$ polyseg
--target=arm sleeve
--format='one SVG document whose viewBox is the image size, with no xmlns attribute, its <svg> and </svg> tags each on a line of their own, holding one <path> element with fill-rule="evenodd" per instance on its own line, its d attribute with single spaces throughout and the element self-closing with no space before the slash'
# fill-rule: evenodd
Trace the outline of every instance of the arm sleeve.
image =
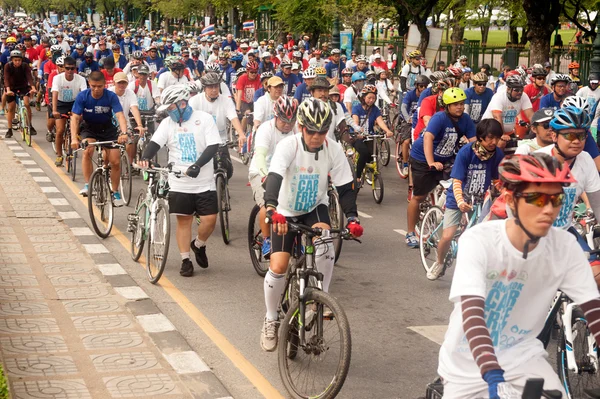
<svg viewBox="0 0 600 399">
<path fill-rule="evenodd" d="M 200 157 L 198 158 L 194 164 L 201 168 L 205 165 L 210 161 L 211 161 L 216 154 L 218 150 L 219 145 L 218 144 L 214 144 L 206 147 L 206 148 L 202 153 Z"/>
<path fill-rule="evenodd" d="M 401 113 L 405 121 L 409 121 L 410 119 L 409 112 L 408 114 L 407 104 L 403 101 L 401 105 Z"/>
<path fill-rule="evenodd" d="M 485 321 L 485 302 L 483 297 L 473 296 L 463 296 L 461 299 L 461 304 L 463 324 L 463 328 L 473 357 L 480 370 L 482 376 L 488 371 L 495 369 L 500 369 L 488 328 Z"/>
<path fill-rule="evenodd" d="M 142 156 L 143 161 L 144 160 L 150 160 L 157 154 L 160 149 L 160 145 L 153 141 L 150 141 L 146 147 Z"/>
<path fill-rule="evenodd" d="M 271 206 L 276 208 L 278 204 L 278 197 L 281 186 L 283 180 L 282 176 L 271 171 L 268 175 L 266 182 L 265 194 L 264 195 L 265 206 Z"/>
<path fill-rule="evenodd" d="M 404 92 L 406 92 L 406 84 L 407 78 L 403 76 L 401 76 L 400 79 L 401 90 Z"/>
<path fill-rule="evenodd" d="M 268 149 L 264 147 L 256 147 L 253 161 L 255 165 L 259 171 L 260 175 L 264 177 L 265 176 L 267 175 L 267 165 L 266 158 L 268 151 Z"/>
<path fill-rule="evenodd" d="M 347 217 L 357 217 L 356 195 L 356 191 L 354 188 L 354 182 L 350 182 L 341 186 L 336 186 L 336 189 L 338 192 L 342 209 Z"/>
</svg>

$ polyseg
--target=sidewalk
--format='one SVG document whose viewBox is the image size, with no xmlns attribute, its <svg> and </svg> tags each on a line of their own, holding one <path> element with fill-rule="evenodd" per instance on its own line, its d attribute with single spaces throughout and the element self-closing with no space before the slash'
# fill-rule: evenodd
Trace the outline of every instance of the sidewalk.
<svg viewBox="0 0 600 399">
<path fill-rule="evenodd" d="M 230 394 L 157 306 L 113 258 L 28 153 L 14 139 L 0 141 L 0 356 L 13 398 L 53 398 L 57 399 L 143 397 L 147 399 L 160 398 L 226 398 Z"/>
</svg>

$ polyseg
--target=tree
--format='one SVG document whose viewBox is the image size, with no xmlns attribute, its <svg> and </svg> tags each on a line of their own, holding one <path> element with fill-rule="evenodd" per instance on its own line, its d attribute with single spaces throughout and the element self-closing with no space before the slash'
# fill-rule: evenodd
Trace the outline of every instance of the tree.
<svg viewBox="0 0 600 399">
<path fill-rule="evenodd" d="M 479 0 L 466 0 L 466 21 L 470 25 L 479 27 L 481 31 L 481 45 L 487 45 L 489 31 L 491 24 L 492 11 L 499 6 L 500 0 L 495 0 L 489 1 L 482 5 Z"/>
<path fill-rule="evenodd" d="M 311 42 L 316 43 L 319 37 L 322 32 L 329 32 L 332 24 L 332 17 L 324 13 L 318 2 L 311 0 L 273 0 L 271 3 L 274 7 L 275 12 L 273 16 L 280 24 L 281 28 L 288 32 L 301 33 L 305 32 L 311 36 Z"/>
<path fill-rule="evenodd" d="M 530 63 L 543 63 L 549 59 L 550 51 L 550 42 L 552 33 L 559 22 L 559 17 L 561 10 L 560 0 L 522 0 L 524 11 L 527 17 L 528 37 L 530 44 Z"/>
<path fill-rule="evenodd" d="M 598 4 L 597 0 L 560 0 L 562 13 L 567 19 L 576 25 L 578 29 L 584 32 L 583 38 L 591 38 L 593 42 L 596 35 L 595 29 L 598 12 L 593 20 L 590 15 L 590 10 L 598 10 Z"/>
<path fill-rule="evenodd" d="M 452 15 L 452 20 L 448 21 L 452 30 L 451 40 L 452 44 L 452 59 L 458 59 L 460 50 L 459 46 L 461 42 L 462 43 L 464 35 L 466 20 L 465 22 L 466 0 L 455 0 L 450 7 Z"/>
</svg>

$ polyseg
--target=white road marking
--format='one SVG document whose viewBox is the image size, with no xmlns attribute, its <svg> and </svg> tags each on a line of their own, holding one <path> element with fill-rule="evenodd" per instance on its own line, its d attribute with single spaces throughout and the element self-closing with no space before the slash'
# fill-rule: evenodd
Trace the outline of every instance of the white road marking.
<svg viewBox="0 0 600 399">
<path fill-rule="evenodd" d="M 159 332 L 174 331 L 177 329 L 164 314 L 160 313 L 159 314 L 155 314 L 136 316 L 136 318 L 144 330 L 149 333 Z"/>
<path fill-rule="evenodd" d="M 46 176 L 33 176 L 33 180 L 37 182 L 51 182 L 50 178 Z"/>
<path fill-rule="evenodd" d="M 373 217 L 363 212 L 359 211 L 357 212 L 360 217 L 363 218 L 369 219 Z"/>
<path fill-rule="evenodd" d="M 169 363 L 178 374 L 186 374 L 197 373 L 201 372 L 210 371 L 210 369 L 202 359 L 198 355 L 195 351 L 185 351 L 181 352 L 168 354 L 163 355 Z"/>
<path fill-rule="evenodd" d="M 36 162 L 32 160 L 20 160 L 21 164 L 26 165 L 36 165 Z"/>
<path fill-rule="evenodd" d="M 67 206 L 69 205 L 68 201 L 64 198 L 49 198 L 50 203 L 55 206 Z"/>
<path fill-rule="evenodd" d="M 50 186 L 46 186 L 48 187 L 40 187 L 43 193 L 58 193 L 59 191 L 56 187 Z"/>
<path fill-rule="evenodd" d="M 82 244 L 86 251 L 90 254 L 94 254 L 109 253 L 109 250 L 102 244 Z"/>
<path fill-rule="evenodd" d="M 63 220 L 70 219 L 77 219 L 82 217 L 75 211 L 69 211 L 67 212 L 58 212 L 59 218 L 60 216 Z"/>
<path fill-rule="evenodd" d="M 403 236 L 404 236 L 408 233 L 404 230 L 400 229 L 394 229 L 394 231 L 402 235 Z"/>
<path fill-rule="evenodd" d="M 27 153 L 15 152 L 16 153 L 12 153 L 17 157 L 29 157 L 31 156 Z"/>
<path fill-rule="evenodd" d="M 104 264 L 100 265 L 96 265 L 102 274 L 106 276 L 121 275 L 127 274 L 127 272 L 122 268 L 120 264 Z"/>
<path fill-rule="evenodd" d="M 447 330 L 448 325 L 434 325 L 430 326 L 417 326 L 407 327 L 411 330 L 440 345 L 442 344 Z"/>
<path fill-rule="evenodd" d="M 92 236 L 95 234 L 92 230 L 87 227 L 72 227 L 71 229 L 72 233 L 76 236 Z M 49 200 L 52 201 L 52 199 Z"/>
<path fill-rule="evenodd" d="M 137 286 L 131 286 L 127 287 L 114 287 L 114 290 L 120 295 L 127 299 L 132 300 L 137 300 L 149 298 L 143 289 Z"/>
<path fill-rule="evenodd" d="M 26 168 L 26 171 L 29 173 L 44 173 L 44 171 L 40 168 Z"/>
</svg>

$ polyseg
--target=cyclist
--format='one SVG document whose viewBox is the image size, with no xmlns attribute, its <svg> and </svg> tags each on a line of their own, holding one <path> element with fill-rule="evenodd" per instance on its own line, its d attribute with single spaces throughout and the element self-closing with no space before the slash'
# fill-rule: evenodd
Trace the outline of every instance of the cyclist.
<svg viewBox="0 0 600 399">
<path fill-rule="evenodd" d="M 270 72 L 263 72 L 260 76 L 261 87 L 254 92 L 253 102 L 254 101 L 255 102 L 266 93 L 266 91 L 268 80 L 274 75 Z"/>
<path fill-rule="evenodd" d="M 190 81 L 188 77 L 184 73 L 186 68 L 184 63 L 177 58 L 173 57 L 172 59 L 165 61 L 165 65 L 169 70 L 169 72 L 162 73 L 159 78 L 157 86 L 159 93 L 155 93 L 155 98 L 157 98 L 165 89 L 174 85 L 182 83 L 186 83 Z"/>
<path fill-rule="evenodd" d="M 418 100 L 421 94 L 427 87 L 430 83 L 430 79 L 424 75 L 419 75 L 416 79 L 415 84 L 415 88 L 407 93 L 402 100 L 402 104 L 400 110 L 403 118 L 406 122 L 411 123 L 413 113 L 416 112 L 418 105 Z"/>
<path fill-rule="evenodd" d="M 261 123 L 268 121 L 274 117 L 273 108 L 274 102 L 283 94 L 284 82 L 279 76 L 272 76 L 267 83 L 267 93 L 257 100 L 254 105 L 254 109 L 253 130 L 255 130 L 259 127 Z"/>
<path fill-rule="evenodd" d="M 532 108 L 534 112 L 540 109 L 541 98 L 549 93 L 549 91 L 545 84 L 547 73 L 544 68 L 534 68 L 532 71 L 532 83 L 527 84 L 524 89 L 524 93 L 528 96 L 532 104 Z M 521 119 L 528 121 L 530 120 L 525 118 L 523 113 L 521 113 Z"/>
<path fill-rule="evenodd" d="M 281 71 L 274 75 L 279 77 L 283 80 L 284 84 L 284 89 L 283 93 L 289 97 L 293 97 L 297 88 L 297 86 L 301 83 L 299 78 L 297 75 L 293 74 L 291 70 L 292 66 L 291 62 L 285 60 L 280 63 Z"/>
<path fill-rule="evenodd" d="M 547 94 L 541 98 L 540 103 L 540 108 L 552 108 L 556 110 L 559 109 L 563 100 L 568 94 L 568 90 L 569 84 L 573 81 L 570 77 L 564 74 L 555 74 L 550 83 L 552 88 L 552 93 Z"/>
<path fill-rule="evenodd" d="M 354 72 L 353 72 L 352 68 L 348 67 L 344 69 L 343 69 L 341 74 L 342 76 L 342 81 L 341 83 L 337 85 L 340 91 L 340 99 L 343 104 L 344 97 L 344 94 L 347 88 L 351 86 L 352 82 L 352 76 Z"/>
<path fill-rule="evenodd" d="M 120 46 L 116 45 L 112 47 L 112 50 L 115 64 L 118 68 L 122 69 L 128 64 L 127 60 L 125 56 L 121 54 L 121 50 Z"/>
<path fill-rule="evenodd" d="M 362 130 L 353 120 L 351 116 L 343 106 L 342 104 L 334 101 L 330 101 L 330 96 L 337 87 L 332 86 L 329 80 L 323 77 L 317 77 L 310 87 L 311 96 L 329 104 L 333 114 L 327 136 L 330 140 L 339 141 L 339 139 L 346 131 L 346 126 L 350 126 L 357 132 Z M 339 100 L 339 91 L 337 91 L 338 98 Z"/>
<path fill-rule="evenodd" d="M 366 75 L 362 72 L 355 72 L 352 76 L 352 85 L 345 90 L 344 97 L 344 104 L 346 108 L 350 110 L 356 105 L 360 105 L 360 102 L 358 98 L 358 95 L 362 90 L 366 83 Z"/>
<path fill-rule="evenodd" d="M 258 75 L 258 64 L 254 61 L 249 61 L 246 66 L 247 73 L 241 76 L 236 83 L 235 110 L 242 123 L 242 131 L 245 133 L 247 121 L 245 117 L 247 112 L 252 112 L 255 104 L 253 103 L 255 92 L 261 88 L 261 80 Z"/>
<path fill-rule="evenodd" d="M 62 115 L 68 115 L 71 111 L 73 107 L 75 99 L 79 93 L 87 89 L 87 82 L 84 78 L 75 73 L 76 69 L 76 61 L 71 57 L 66 57 L 62 63 L 64 66 L 64 71 L 54 77 L 50 85 L 52 94 L 52 101 L 50 102 L 52 111 L 52 116 L 55 120 L 56 132 L 55 143 L 56 141 L 56 156 L 55 165 L 58 167 L 62 166 L 63 162 L 62 144 L 66 126 L 66 118 Z"/>
<path fill-rule="evenodd" d="M 429 192 L 433 190 L 441 180 L 448 177 L 450 166 L 459 142 L 464 136 L 471 141 L 475 140 L 475 126 L 468 115 L 464 113 L 464 103 L 466 99 L 466 95 L 462 89 L 452 87 L 443 92 L 442 99 L 446 110 L 435 113 L 429 121 L 424 133 L 414 143 L 410 152 L 410 165 L 413 182 L 413 194 L 407 209 L 407 215 L 408 225 L 406 237 L 406 243 L 411 248 L 418 248 L 419 244 L 415 234 L 415 226 L 418 219 L 420 203 L 424 201 Z"/>
<path fill-rule="evenodd" d="M 444 78 L 433 83 L 430 96 L 425 98 L 418 107 L 417 122 L 414 128 L 413 137 L 413 141 L 417 139 L 428 125 L 429 121 L 434 114 L 445 109 L 445 105 L 443 101 L 443 95 L 448 88 L 452 87 L 452 79 L 448 78 Z M 413 115 L 413 123 L 415 117 Z"/>
<path fill-rule="evenodd" d="M 488 78 L 486 74 L 480 71 L 473 76 L 473 86 L 469 88 L 465 91 L 467 98 L 465 102 L 465 111 L 476 124 L 481 120 L 483 114 L 489 105 L 494 94 L 492 90 L 487 87 Z"/>
<path fill-rule="evenodd" d="M 160 69 L 162 69 L 164 65 L 163 62 L 163 58 L 158 56 L 158 52 L 156 46 L 150 46 L 147 52 L 146 62 L 149 66 L 152 75 L 151 76 L 153 80 Z M 135 59 L 135 53 L 134 56 Z"/>
<path fill-rule="evenodd" d="M 262 60 L 259 65 L 259 69 L 260 73 L 268 72 L 275 73 L 275 67 L 272 61 L 271 60 L 271 53 L 268 51 L 264 51 L 261 55 Z"/>
<path fill-rule="evenodd" d="M 84 53 L 84 61 L 80 63 L 78 68 L 78 72 L 86 77 L 92 72 L 101 70 L 98 64 L 95 60 L 94 61 L 93 55 L 91 52 L 88 52 Z"/>
<path fill-rule="evenodd" d="M 408 53 L 409 62 L 405 64 L 402 68 L 400 76 L 400 81 L 401 89 L 403 94 L 415 88 L 416 79 L 419 75 L 423 75 L 425 71 L 421 64 L 421 60 L 422 56 L 420 50 L 415 50 Z"/>
<path fill-rule="evenodd" d="M 324 65 L 327 72 L 327 78 L 330 79 L 331 83 L 335 85 L 339 84 L 339 78 L 342 72 L 346 67 L 344 62 L 340 60 L 341 55 L 341 51 L 338 49 L 333 49 L 328 63 Z"/>
<path fill-rule="evenodd" d="M 35 86 L 29 65 L 23 62 L 23 56 L 19 50 L 13 50 L 10 54 L 10 61 L 4 67 L 4 80 L 6 101 L 8 104 L 8 111 L 6 114 L 9 128 L 4 138 L 9 138 L 13 136 L 12 127 L 13 120 L 15 116 L 16 104 L 16 95 L 24 95 L 23 99 L 28 115 L 31 136 L 38 134 L 31 123 L 31 109 L 29 103 L 29 94 L 35 94 L 36 91 Z"/>
<path fill-rule="evenodd" d="M 249 167 L 249 181 L 252 188 L 254 201 L 260 207 L 259 220 L 261 230 L 264 240 L 262 246 L 262 252 L 265 259 L 269 259 L 271 248 L 271 236 L 269 227 L 266 221 L 266 210 L 264 206 L 264 188 L 263 184 L 267 176 L 271 160 L 277 145 L 280 141 L 291 133 L 296 134 L 296 121 L 297 103 L 287 96 L 282 96 L 274 103 L 274 111 L 275 117 L 271 120 L 261 125 L 256 132 L 255 151 Z"/>
<path fill-rule="evenodd" d="M 444 262 L 452 240 L 460 224 L 463 213 L 468 213 L 472 211 L 475 204 L 470 201 L 472 197 L 482 200 L 486 192 L 493 182 L 498 179 L 498 167 L 504 156 L 502 151 L 496 147 L 503 132 L 502 127 L 496 119 L 487 119 L 480 122 L 476 128 L 476 141 L 468 145 L 463 146 L 458 152 L 450 174 L 452 185 L 447 191 L 443 223 L 443 232 L 437 247 L 437 259 L 432 268 L 427 274 L 428 280 L 435 280 L 442 276 L 444 269 Z"/>
<path fill-rule="evenodd" d="M 565 195 L 560 188 L 574 182 L 568 167 L 556 159 L 545 154 L 534 153 L 528 156 L 519 155 L 507 158 L 500 164 L 499 175 L 505 187 L 507 201 L 516 218 L 479 224 L 462 235 L 449 299 L 454 305 L 445 339 L 440 350 L 438 371 L 444 381 L 444 399 L 495 398 L 519 398 L 527 378 L 544 378 L 544 388 L 561 391 L 565 395 L 562 385 L 551 365 L 547 362 L 547 354 L 537 337 L 543 328 L 549 305 L 558 289 L 580 305 L 585 315 L 592 336 L 599 337 L 598 309 L 600 302 L 587 259 L 572 237 L 567 233 L 551 227 L 558 214 Z"/>
<path fill-rule="evenodd" d="M 593 118 L 591 130 L 593 136 L 596 141 L 597 135 L 597 127 L 600 116 L 598 113 L 598 109 L 597 105 L 600 100 L 600 89 L 598 89 L 600 81 L 600 74 L 596 73 L 590 73 L 588 77 L 588 86 L 582 88 L 577 91 L 576 95 L 585 99 L 590 106 Z"/>
<path fill-rule="evenodd" d="M 133 81 L 129 82 L 128 89 L 132 90 L 137 97 L 138 105 L 140 111 L 148 111 L 153 110 L 155 105 L 153 89 L 153 83 L 149 80 L 150 70 L 148 66 L 144 64 L 133 67 L 137 69 L 137 78 Z"/>
<path fill-rule="evenodd" d="M 114 77 L 117 73 L 122 72 L 122 70 L 116 67 L 114 59 L 111 52 L 111 56 L 103 58 L 100 62 L 102 67 L 101 71 L 104 75 L 106 84 L 106 88 L 109 89 L 114 88 L 115 84 Z"/>
<path fill-rule="evenodd" d="M 112 51 L 107 48 L 106 40 L 102 39 L 98 41 L 98 48 L 99 48 L 95 53 L 95 59 L 99 62 L 105 58 L 113 56 L 112 55 Z"/>
<path fill-rule="evenodd" d="M 526 155 L 543 147 L 545 147 L 553 144 L 552 130 L 550 127 L 550 122 L 554 114 L 554 110 L 550 108 L 541 108 L 534 113 L 531 120 L 530 131 L 534 138 L 521 140 L 514 154 Z"/>
<path fill-rule="evenodd" d="M 143 134 L 145 130 L 142 123 L 138 102 L 138 98 L 133 90 L 128 89 L 129 82 L 127 76 L 124 72 L 119 72 L 114 75 L 114 80 L 115 86 L 109 89 L 117 95 L 127 121 L 128 132 L 132 130 L 131 120 L 129 116 L 130 112 L 136 123 L 136 128 L 140 134 Z M 126 148 L 131 163 L 135 159 L 137 139 L 129 141 Z"/>
<path fill-rule="evenodd" d="M 315 72 L 315 67 L 310 67 L 303 72 L 303 76 L 304 82 L 299 85 L 296 90 L 294 94 L 294 99 L 298 104 L 302 103 L 306 99 L 311 97 L 310 87 L 314 81 L 317 76 Z"/>
<path fill-rule="evenodd" d="M 211 161 L 216 154 L 221 140 L 217 127 L 212 116 L 205 112 L 192 109 L 188 102 L 190 97 L 189 86 L 182 84 L 176 84 L 165 89 L 161 95 L 161 105 L 157 111 L 167 111 L 170 116 L 161 122 L 142 156 L 141 167 L 148 167 L 148 161 L 156 155 L 161 147 L 166 146 L 169 151 L 169 163 L 174 163 L 174 169 L 186 173 L 180 179 L 169 175 L 169 211 L 177 217 L 176 238 L 182 261 L 180 276 L 192 277 L 194 268 L 190 258 L 190 247 L 195 254 L 196 261 L 201 268 L 209 267 L 206 251 L 206 242 L 215 228 L 218 210 L 213 164 Z M 191 231 L 194 215 L 199 215 L 200 221 L 196 238 L 192 240 Z"/>
<path fill-rule="evenodd" d="M 105 89 L 105 77 L 100 71 L 93 71 L 88 78 L 89 88 L 79 93 L 75 99 L 72 110 L 71 123 L 71 144 L 73 149 L 79 148 L 79 135 L 88 142 L 105 141 L 112 141 L 116 140 L 120 143 L 127 143 L 127 121 L 117 95 Z M 115 206 L 124 206 L 119 190 L 120 176 L 120 150 L 106 148 L 104 152 L 107 159 L 111 166 L 111 184 Z M 83 153 L 82 168 L 85 184 L 83 188 L 79 193 L 84 196 L 88 195 L 89 188 L 88 184 L 92 173 L 92 157 L 94 153 L 94 147 L 88 147 Z M 120 135 L 112 121 L 114 113 L 120 128 Z"/>
<path fill-rule="evenodd" d="M 85 54 L 84 49 L 85 51 L 85 46 L 81 43 L 77 43 L 75 46 L 75 50 L 71 53 L 71 57 L 76 60 L 76 66 L 79 67 L 79 66 L 85 59 Z"/>
<path fill-rule="evenodd" d="M 460 81 L 457 86 L 465 91 L 471 87 L 472 87 L 472 83 L 471 78 L 472 69 L 468 67 L 463 67 L 462 70 L 462 75 L 460 79 Z"/>
<path fill-rule="evenodd" d="M 571 62 L 568 66 L 569 76 L 571 80 L 571 81 L 568 88 L 568 93 L 573 94 L 577 92 L 577 91 L 581 86 L 580 87 L 581 80 L 579 74 L 579 70 L 580 66 L 578 62 Z"/>
<path fill-rule="evenodd" d="M 363 230 L 359 223 L 356 207 L 356 196 L 353 189 L 352 174 L 344 152 L 340 144 L 327 139 L 327 132 L 332 119 L 332 110 L 326 103 L 317 99 L 307 99 L 298 108 L 298 123 L 302 133 L 286 137 L 278 143 L 270 163 L 264 198 L 268 218 L 272 224 L 270 267 L 265 278 L 264 284 L 266 311 L 260 341 L 262 349 L 269 352 L 276 350 L 279 324 L 278 315 L 278 303 L 285 289 L 285 276 L 295 234 L 288 234 L 287 219 L 310 226 L 331 229 L 328 208 L 328 177 L 330 177 L 339 194 L 342 208 L 348 219 L 348 230 L 355 236 L 361 236 Z M 329 242 L 316 246 L 316 267 L 323 275 L 323 290 L 328 292 L 334 268 L 333 243 Z"/>
</svg>

